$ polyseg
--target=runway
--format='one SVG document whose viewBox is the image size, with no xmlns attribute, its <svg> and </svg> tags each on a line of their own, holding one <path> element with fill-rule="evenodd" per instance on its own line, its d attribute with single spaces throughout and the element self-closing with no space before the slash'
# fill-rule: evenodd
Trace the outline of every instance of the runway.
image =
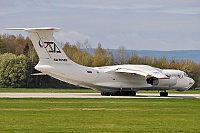
<svg viewBox="0 0 200 133">
<path fill-rule="evenodd" d="M 9 93 L 0 93 L 0 98 L 180 98 L 182 99 L 187 98 L 191 98 L 200 99 L 200 94 L 169 94 L 169 96 L 167 97 L 160 97 L 160 95 L 155 93 L 137 93 L 137 95 L 135 96 L 101 96 L 100 93 L 11 93 L 7 92 Z"/>
</svg>

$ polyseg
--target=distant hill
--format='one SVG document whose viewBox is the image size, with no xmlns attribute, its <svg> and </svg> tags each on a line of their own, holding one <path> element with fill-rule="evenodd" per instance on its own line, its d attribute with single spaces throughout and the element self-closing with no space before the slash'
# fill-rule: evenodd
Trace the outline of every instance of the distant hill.
<svg viewBox="0 0 200 133">
<path fill-rule="evenodd" d="M 173 59 L 180 60 L 184 59 L 185 60 L 191 60 L 195 62 L 196 63 L 200 63 L 200 50 L 183 50 L 167 51 L 161 51 L 145 50 L 127 50 L 127 52 L 130 56 L 131 55 L 135 53 L 140 57 L 142 57 L 146 56 L 159 58 L 161 57 L 165 57 L 169 59 Z M 108 49 L 113 53 L 114 57 L 117 52 L 117 50 L 115 49 Z M 94 54 L 94 50 L 96 49 L 91 49 L 90 52 L 92 54 Z"/>
<path fill-rule="evenodd" d="M 200 50 L 184 50 L 168 51 L 157 51 L 143 50 L 139 51 L 135 50 L 127 50 L 127 52 L 131 55 L 133 53 L 137 53 L 137 55 L 141 57 L 146 56 L 150 56 L 159 58 L 162 57 L 167 57 L 169 59 L 175 59 L 182 60 L 180 59 L 188 60 L 192 60 L 197 63 L 200 63 Z"/>
</svg>

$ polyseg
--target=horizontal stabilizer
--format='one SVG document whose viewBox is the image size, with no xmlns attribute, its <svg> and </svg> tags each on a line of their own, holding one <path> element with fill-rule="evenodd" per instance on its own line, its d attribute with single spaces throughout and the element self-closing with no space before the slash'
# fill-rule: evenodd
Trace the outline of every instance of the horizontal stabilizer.
<svg viewBox="0 0 200 133">
<path fill-rule="evenodd" d="M 41 30 L 39 31 L 46 30 L 51 30 L 55 32 L 62 30 L 60 28 L 52 27 L 42 27 L 40 28 L 5 28 L 5 30 L 19 30 L 32 31 Z"/>
<path fill-rule="evenodd" d="M 30 75 L 37 76 L 48 75 L 44 73 L 35 73 Z"/>
</svg>

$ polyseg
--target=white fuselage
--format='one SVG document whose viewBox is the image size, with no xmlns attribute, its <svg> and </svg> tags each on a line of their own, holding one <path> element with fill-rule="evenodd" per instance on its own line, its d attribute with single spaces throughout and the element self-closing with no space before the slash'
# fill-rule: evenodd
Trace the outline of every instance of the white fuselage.
<svg viewBox="0 0 200 133">
<path fill-rule="evenodd" d="M 90 67 L 82 66 L 70 60 L 53 36 L 53 33 L 59 31 L 59 28 L 51 27 L 44 27 L 40 28 L 9 28 L 9 30 L 22 30 L 27 31 L 29 35 L 39 58 L 39 63 L 34 67 L 43 73 L 51 76 L 60 80 L 79 86 L 95 89 L 101 91 L 103 95 L 110 95 L 110 92 L 126 91 L 128 95 L 130 91 L 134 92 L 131 94 L 135 96 L 135 92 L 139 90 L 167 90 L 174 89 L 179 91 L 183 91 L 188 89 L 194 84 L 194 80 L 185 73 L 183 71 L 177 70 L 162 69 L 156 68 L 146 65 L 120 65 L 97 67 Z M 161 96 L 167 96 L 169 93 L 161 93 Z"/>
<path fill-rule="evenodd" d="M 66 64 L 60 63 L 56 63 L 51 61 L 45 60 L 41 60 L 35 68 L 40 71 L 53 77 L 58 79 L 78 86 L 85 87 L 107 92 L 115 92 L 121 90 L 126 91 L 151 90 L 167 90 L 174 89 L 180 91 L 186 90 L 190 88 L 194 83 L 194 80 L 189 77 L 185 76 L 183 71 L 175 70 L 166 70 L 158 69 L 161 71 L 165 74 L 176 78 L 176 83 L 172 86 L 165 85 L 163 86 L 147 84 L 146 78 L 145 77 L 140 75 L 126 74 L 117 73 L 110 71 L 112 72 L 106 72 L 119 67 L 122 68 L 132 68 L 143 67 L 147 69 L 149 69 L 152 67 L 145 65 L 117 65 L 113 66 L 95 67 L 87 67 L 79 65 L 73 62 L 68 64 L 67 62 Z M 167 79 L 162 79 L 163 82 Z"/>
</svg>

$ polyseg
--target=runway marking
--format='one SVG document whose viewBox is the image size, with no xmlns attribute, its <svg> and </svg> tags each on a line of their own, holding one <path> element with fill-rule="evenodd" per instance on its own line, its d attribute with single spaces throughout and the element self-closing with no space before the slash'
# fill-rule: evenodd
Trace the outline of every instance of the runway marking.
<svg viewBox="0 0 200 133">
<path fill-rule="evenodd" d="M 169 96 L 167 97 L 160 97 L 159 94 L 145 93 L 137 93 L 137 95 L 135 96 L 101 96 L 100 93 L 13 93 L 7 92 L 9 93 L 0 93 L 0 98 L 182 98 L 180 99 L 187 98 L 200 98 L 200 94 L 169 94 Z"/>
</svg>

